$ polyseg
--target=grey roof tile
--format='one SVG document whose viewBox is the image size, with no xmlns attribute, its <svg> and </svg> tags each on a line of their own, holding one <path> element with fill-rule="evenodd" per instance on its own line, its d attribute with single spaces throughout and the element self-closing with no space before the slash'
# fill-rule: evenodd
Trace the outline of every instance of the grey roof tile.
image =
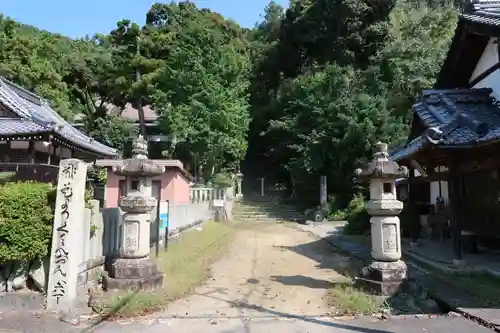
<svg viewBox="0 0 500 333">
<path fill-rule="evenodd" d="M 38 96 L 24 89 L 5 79 L 0 77 L 0 101 L 21 118 L 21 120 L 30 121 L 34 124 L 38 125 L 37 132 L 52 132 L 60 137 L 85 150 L 107 156 L 115 156 L 117 153 L 116 149 L 104 145 L 87 136 L 69 124 L 58 114 L 51 108 L 49 104 Z M 20 127 L 27 129 L 35 126 L 24 123 L 25 127 Z M 15 124 L 18 127 L 23 122 Z M 10 123 L 15 127 L 14 122 Z M 9 134 L 16 134 L 16 131 Z"/>
<path fill-rule="evenodd" d="M 405 146 L 401 149 L 395 152 L 390 155 L 390 160 L 397 161 L 408 156 L 410 156 L 422 149 L 428 142 L 425 136 L 420 136 L 415 139 L 411 141 Z"/>
<path fill-rule="evenodd" d="M 428 90 L 426 90 L 420 101 L 414 105 L 413 109 L 427 129 L 418 137 L 410 142 L 405 146 L 391 155 L 392 160 L 399 160 L 412 155 L 427 145 L 436 145 L 441 147 L 458 146 L 466 146 L 500 140 L 500 102 L 491 95 L 492 89 L 487 88 L 483 89 Z"/>
<path fill-rule="evenodd" d="M 30 120 L 25 119 L 13 118 L 0 118 L 0 135 L 6 135 L 27 134 L 42 133 L 47 131 L 47 128 L 36 123 Z"/>
<path fill-rule="evenodd" d="M 461 17 L 468 21 L 489 25 L 496 26 L 500 26 L 500 1 L 496 0 L 471 0 L 466 7 Z"/>
</svg>

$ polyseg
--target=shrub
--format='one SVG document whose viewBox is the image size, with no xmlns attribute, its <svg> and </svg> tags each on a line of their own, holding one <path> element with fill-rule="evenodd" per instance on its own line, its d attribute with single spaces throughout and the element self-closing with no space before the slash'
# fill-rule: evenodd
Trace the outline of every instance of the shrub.
<svg viewBox="0 0 500 333">
<path fill-rule="evenodd" d="M 30 260 L 45 256 L 48 252 L 51 239 L 53 216 L 53 201 L 55 198 L 55 188 L 49 184 L 30 182 L 18 182 L 16 183 L 10 183 L 0 186 L 0 263 L 9 261 Z"/>
<path fill-rule="evenodd" d="M 370 223 L 369 221 L 370 217 L 366 210 L 364 206 L 365 203 L 362 195 L 355 195 L 348 205 L 345 211 L 346 216 L 347 224 L 344 230 L 345 234 L 364 234 L 370 230 Z"/>
<path fill-rule="evenodd" d="M 233 186 L 233 181 L 231 176 L 227 174 L 223 173 L 216 173 L 212 179 L 212 183 L 214 187 L 221 188 L 228 188 L 232 186 Z"/>
<path fill-rule="evenodd" d="M 335 196 L 330 196 L 328 199 L 328 219 L 332 221 L 344 221 L 346 218 L 346 211 L 345 209 L 341 209 L 341 205 Z"/>
</svg>

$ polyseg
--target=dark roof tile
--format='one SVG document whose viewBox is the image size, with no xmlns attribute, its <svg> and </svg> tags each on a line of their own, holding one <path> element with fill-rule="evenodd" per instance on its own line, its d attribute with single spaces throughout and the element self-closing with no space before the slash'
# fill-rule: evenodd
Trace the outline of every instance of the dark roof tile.
<svg viewBox="0 0 500 333">
<path fill-rule="evenodd" d="M 11 125 L 12 129 L 4 129 L 5 133 L 0 131 L 0 135 L 10 135 L 17 134 L 15 128 L 26 130 L 30 128 L 34 129 L 33 133 L 44 132 L 53 132 L 62 138 L 85 150 L 106 156 L 114 156 L 118 153 L 116 150 L 94 140 L 94 139 L 87 136 L 69 124 L 58 114 L 52 109 L 48 103 L 38 96 L 11 82 L 5 79 L 0 77 L 0 101 L 19 117 L 20 122 L 8 121 L 4 125 Z M 22 132 L 22 134 L 26 134 L 31 132 Z"/>
<path fill-rule="evenodd" d="M 413 109 L 428 130 L 402 148 L 391 155 L 391 159 L 398 160 L 410 156 L 429 144 L 436 145 L 441 147 L 452 146 L 465 146 L 497 140 L 500 140 L 500 102 L 491 95 L 492 89 L 487 88 L 483 89 L 428 90 L 426 90 L 420 101 L 414 105 Z"/>
<path fill-rule="evenodd" d="M 47 131 L 46 127 L 40 125 L 30 120 L 15 118 L 0 118 L 0 135 L 16 135 L 29 134 L 42 133 Z"/>
<path fill-rule="evenodd" d="M 500 1 L 496 0 L 471 0 L 466 7 L 461 17 L 468 21 L 489 25 L 500 26 Z"/>
</svg>

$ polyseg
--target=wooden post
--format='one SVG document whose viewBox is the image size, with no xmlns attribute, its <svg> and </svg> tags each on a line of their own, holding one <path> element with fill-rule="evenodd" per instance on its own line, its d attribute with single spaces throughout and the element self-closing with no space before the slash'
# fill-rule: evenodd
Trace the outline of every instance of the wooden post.
<svg viewBox="0 0 500 333">
<path fill-rule="evenodd" d="M 461 228 L 459 214 L 459 202 L 461 186 L 460 176 L 456 167 L 453 162 L 449 164 L 449 177 L 448 181 L 449 195 L 450 219 L 452 232 L 453 244 L 453 248 L 455 256 L 457 260 L 463 260 L 463 251 L 461 237 Z"/>
<path fill-rule="evenodd" d="M 415 169 L 413 167 L 409 167 L 408 190 L 408 195 L 407 202 L 408 200 L 408 205 L 407 209 L 409 209 L 410 214 L 408 214 L 410 219 L 410 234 L 412 246 L 413 245 L 417 244 L 418 240 L 418 231 L 420 222 L 418 216 L 416 206 L 414 202 L 415 198 L 414 193 Z"/>
<path fill-rule="evenodd" d="M 263 177 L 261 178 L 260 179 L 260 187 L 261 197 L 265 196 L 264 195 L 264 177 Z"/>
<path fill-rule="evenodd" d="M 30 159 L 30 164 L 34 164 L 35 162 L 35 142 L 32 140 L 29 141 L 29 146 L 28 151 Z"/>
</svg>

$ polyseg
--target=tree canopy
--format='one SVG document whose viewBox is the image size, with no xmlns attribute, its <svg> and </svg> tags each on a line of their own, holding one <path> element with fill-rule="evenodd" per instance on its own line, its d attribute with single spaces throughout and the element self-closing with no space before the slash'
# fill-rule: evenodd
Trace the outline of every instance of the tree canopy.
<svg viewBox="0 0 500 333">
<path fill-rule="evenodd" d="M 70 121 L 78 114 L 83 118 L 84 130 L 97 139 L 122 150 L 138 128 L 121 117 L 120 111 L 129 102 L 140 111 L 144 105 L 151 106 L 159 116 L 157 131 L 170 139 L 163 147 L 165 157 L 179 159 L 189 165 L 195 164 L 205 176 L 229 170 L 235 171 L 243 159 L 244 172 L 248 178 L 264 176 L 272 181 L 286 184 L 291 194 L 305 205 L 316 204 L 319 175 L 328 175 L 330 193 L 347 202 L 357 190 L 352 178 L 353 170 L 369 157 L 372 144 L 380 139 L 394 145 L 405 139 L 411 115 L 411 105 L 421 90 L 432 86 L 453 35 L 461 1 L 450 2 L 419 0 L 292 0 L 286 9 L 271 1 L 264 10 L 261 21 L 252 29 L 246 29 L 214 12 L 196 7 L 192 2 L 154 4 L 147 13 L 144 27 L 127 20 L 118 21 L 115 29 L 107 34 L 75 40 L 28 26 L 0 16 L 0 74 L 46 98 L 58 113 Z"/>
</svg>

